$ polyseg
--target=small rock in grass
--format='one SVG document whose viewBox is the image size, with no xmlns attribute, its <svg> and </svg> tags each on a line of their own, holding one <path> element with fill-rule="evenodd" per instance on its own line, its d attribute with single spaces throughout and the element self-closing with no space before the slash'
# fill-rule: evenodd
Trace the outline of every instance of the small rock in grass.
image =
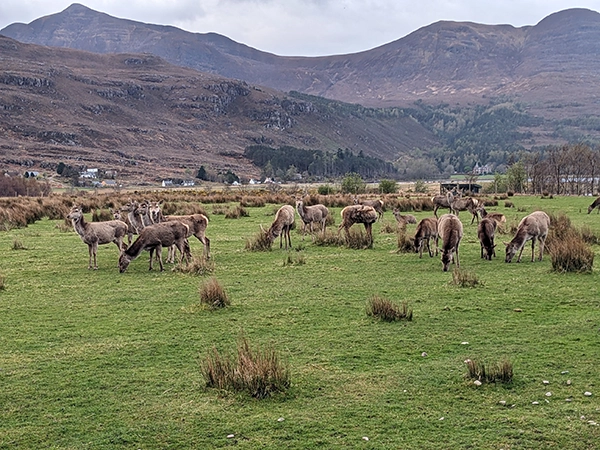
<svg viewBox="0 0 600 450">
<path fill-rule="evenodd" d="M 227 435 L 227 438 L 234 438 L 235 435 L 234 434 L 231 434 Z"/>
<path fill-rule="evenodd" d="M 468 342 L 465 341 L 461 342 L 461 345 L 467 345 L 470 343 Z"/>
<path fill-rule="evenodd" d="M 426 352 L 422 352 L 421 356 L 423 357 L 427 357 L 428 355 Z"/>
<path fill-rule="evenodd" d="M 562 370 L 561 374 L 564 374 L 562 375 L 567 374 L 570 372 L 567 370 L 563 371 Z"/>
<path fill-rule="evenodd" d="M 478 380 L 476 380 L 472 383 L 475 384 L 477 386 L 481 386 L 482 384 L 482 382 Z"/>
<path fill-rule="evenodd" d="M 552 396 L 552 393 L 550 392 L 546 392 L 546 397 L 548 397 Z"/>
<path fill-rule="evenodd" d="M 539 402 L 535 401 L 531 403 L 533 404 L 531 405 L 539 405 Z"/>
<path fill-rule="evenodd" d="M 566 383 L 569 387 L 572 383 L 572 382 L 570 379 L 566 381 Z"/>
<path fill-rule="evenodd" d="M 586 391 L 585 393 L 584 391 L 584 396 L 588 396 L 588 397 L 592 396 L 592 393 L 588 391 Z"/>
<path fill-rule="evenodd" d="M 442 421 L 446 418 L 442 417 L 438 420 Z"/>
<path fill-rule="evenodd" d="M 362 440 L 369 441 L 369 438 L 366 436 L 365 436 L 361 438 L 364 439 Z"/>
<path fill-rule="evenodd" d="M 588 424 L 596 426 L 598 424 L 594 421 L 590 420 L 589 422 L 588 420 Z"/>
<path fill-rule="evenodd" d="M 281 417 L 276 420 L 279 422 L 283 422 L 285 419 L 282 417 Z"/>
<path fill-rule="evenodd" d="M 500 403 L 499 404 L 503 405 L 504 407 L 506 405 L 506 401 L 502 400 L 498 402 Z"/>
<path fill-rule="evenodd" d="M 572 398 L 566 398 L 565 401 L 568 402 L 572 402 L 573 401 Z"/>
<path fill-rule="evenodd" d="M 514 312 L 522 312 L 522 309 L 518 308 L 516 308 L 515 307 Z"/>
<path fill-rule="evenodd" d="M 547 380 L 543 380 L 543 384 L 546 385 L 550 384 L 551 383 Z"/>
</svg>

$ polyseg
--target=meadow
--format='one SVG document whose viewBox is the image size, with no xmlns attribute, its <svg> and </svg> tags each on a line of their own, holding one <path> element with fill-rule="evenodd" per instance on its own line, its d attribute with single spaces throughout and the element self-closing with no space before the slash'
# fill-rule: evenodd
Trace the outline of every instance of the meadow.
<svg viewBox="0 0 600 450">
<path fill-rule="evenodd" d="M 98 271 L 87 270 L 88 249 L 73 230 L 64 230 L 64 221 L 43 219 L 26 227 L 0 231 L 0 448 L 100 449 L 235 448 L 496 449 L 593 449 L 600 443 L 600 280 L 598 268 L 587 274 L 553 272 L 548 254 L 542 262 L 530 263 L 531 245 L 527 244 L 521 263 L 505 264 L 502 240 L 509 242 L 511 234 L 497 236 L 497 257 L 492 261 L 481 260 L 475 227 L 466 211 L 460 214 L 466 233 L 460 248 L 461 268 L 475 274 L 481 283 L 473 289 L 452 285 L 452 272 L 443 273 L 440 258 L 398 252 L 396 233 L 382 233 L 383 223 L 374 224 L 374 248 L 362 250 L 315 245 L 308 235 L 303 241 L 298 227 L 292 233 L 293 251 L 285 252 L 275 244 L 271 252 L 246 251 L 245 242 L 272 221 L 277 204 L 245 208 L 250 216 L 233 219 L 212 212 L 215 205 L 203 204 L 211 220 L 208 227 L 215 277 L 227 292 L 232 305 L 216 311 L 201 307 L 198 290 L 208 277 L 173 271 L 148 271 L 147 252 L 132 263 L 124 274 L 117 272 L 118 249 L 112 244 L 98 248 Z M 233 353 L 241 335 L 255 347 L 274 346 L 292 373 L 289 390 L 260 401 L 247 395 L 206 388 L 200 367 L 210 349 Z M 568 215 L 575 226 L 587 226 L 600 237 L 600 215 L 587 213 L 590 197 L 511 197 L 514 208 L 505 208 L 503 201 L 487 210 L 504 212 L 510 225 L 536 209 Z M 494 362 L 508 358 L 514 367 L 513 382 L 476 385 L 467 376 L 466 359 Z M 411 306 L 412 321 L 382 322 L 366 314 L 367 301 L 375 295 Z M 198 239 L 189 239 L 194 255 L 203 251 Z M 383 221 L 396 226 L 390 209 Z M 418 219 L 431 215 L 431 211 L 413 212 Z M 339 208 L 330 208 L 339 224 Z"/>
</svg>

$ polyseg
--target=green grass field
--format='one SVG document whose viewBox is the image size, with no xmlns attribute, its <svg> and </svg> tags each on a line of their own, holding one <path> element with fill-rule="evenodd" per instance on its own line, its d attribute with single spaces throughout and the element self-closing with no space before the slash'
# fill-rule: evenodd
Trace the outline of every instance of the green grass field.
<svg viewBox="0 0 600 450">
<path fill-rule="evenodd" d="M 440 259 L 396 252 L 397 235 L 380 233 L 381 223 L 374 226 L 375 246 L 368 250 L 316 246 L 293 230 L 291 260 L 301 255 L 304 264 L 285 264 L 289 254 L 275 246 L 271 252 L 247 252 L 244 243 L 272 221 L 276 205 L 248 209 L 250 217 L 231 220 L 212 213 L 212 205 L 206 205 L 216 277 L 224 287 L 233 305 L 215 312 L 199 306 L 199 287 L 206 278 L 167 270 L 148 272 L 148 253 L 133 261 L 125 274 L 118 273 L 116 246 L 99 247 L 99 271 L 87 271 L 87 248 L 74 232 L 60 232 L 55 221 L 43 220 L 27 227 L 0 233 L 0 273 L 4 286 L 0 294 L 0 448 L 53 449 L 277 448 L 478 449 L 595 449 L 600 441 L 600 331 L 600 277 L 597 269 L 590 274 L 561 274 L 552 272 L 548 254 L 541 263 L 530 263 L 531 246 L 526 247 L 522 263 L 505 264 L 502 240 L 509 241 L 512 235 L 497 236 L 497 258 L 490 262 L 480 259 L 476 230 L 467 213 L 460 213 L 466 231 L 460 250 L 461 267 L 474 273 L 484 285 L 472 289 L 451 285 L 452 272 L 442 273 Z M 290 368 L 292 387 L 285 393 L 264 400 L 205 388 L 199 365 L 213 345 L 223 353 L 233 352 L 241 333 L 255 346 L 273 345 Z M 575 226 L 588 225 L 600 236 L 600 215 L 585 213 L 591 198 L 559 198 L 513 197 L 515 208 L 505 209 L 503 200 L 494 210 L 505 213 L 510 224 L 536 209 L 567 213 Z M 514 381 L 509 385 L 487 384 L 477 387 L 467 377 L 466 358 L 495 362 L 507 357 L 514 365 Z M 366 315 L 366 302 L 374 295 L 410 304 L 414 319 L 386 324 Z M 201 255 L 201 243 L 191 238 L 192 253 Z M 419 220 L 432 212 L 414 213 Z M 14 250 L 16 240 L 26 248 Z M 384 221 L 394 220 L 389 210 Z M 337 224 L 340 209 L 334 209 Z"/>
</svg>

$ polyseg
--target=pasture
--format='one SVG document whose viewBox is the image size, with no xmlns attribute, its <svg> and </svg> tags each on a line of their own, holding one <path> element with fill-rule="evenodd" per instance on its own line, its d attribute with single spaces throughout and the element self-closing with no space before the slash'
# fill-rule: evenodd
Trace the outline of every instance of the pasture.
<svg viewBox="0 0 600 450">
<path fill-rule="evenodd" d="M 98 247 L 98 271 L 89 271 L 87 248 L 74 231 L 65 232 L 56 227 L 63 222 L 44 219 L 24 228 L 0 232 L 0 384 L 0 448 L 106 449 L 235 448 L 510 449 L 593 449 L 600 443 L 600 280 L 598 265 L 591 274 L 553 273 L 547 253 L 542 262 L 530 263 L 531 245 L 527 243 L 521 263 L 505 264 L 503 240 L 509 242 L 511 235 L 497 235 L 497 256 L 491 261 L 481 260 L 476 224 L 470 225 L 470 214 L 460 213 L 465 235 L 460 247 L 461 268 L 473 272 L 483 284 L 471 289 L 451 285 L 452 269 L 444 274 L 440 258 L 397 252 L 397 235 L 381 232 L 381 221 L 373 224 L 374 249 L 362 250 L 314 245 L 308 235 L 302 242 L 299 217 L 292 233 L 292 252 L 280 251 L 277 238 L 271 252 L 245 251 L 245 241 L 270 224 L 278 204 L 248 208 L 249 216 L 229 220 L 205 204 L 210 221 L 206 234 L 210 239 L 215 276 L 226 290 L 232 305 L 217 312 L 200 307 L 198 289 L 207 278 L 170 270 L 149 272 L 146 252 L 121 275 L 117 269 L 118 252 L 113 244 Z M 206 389 L 199 365 L 212 346 L 225 353 L 232 352 L 242 334 L 255 346 L 274 345 L 291 371 L 291 388 L 285 393 L 259 401 L 246 395 Z M 568 215 L 576 226 L 587 225 L 600 236 L 600 214 L 586 214 L 591 198 L 566 197 L 547 199 L 526 196 L 510 198 L 516 208 L 505 209 L 503 201 L 488 210 L 504 212 L 510 225 L 536 209 Z M 514 368 L 513 383 L 476 385 L 465 377 L 467 358 L 495 362 L 508 357 Z M 367 301 L 375 295 L 410 304 L 413 321 L 379 322 L 365 313 Z M 202 245 L 193 237 L 189 239 L 193 255 L 202 254 Z M 396 223 L 389 207 L 383 221 Z M 413 212 L 419 221 L 433 212 Z M 338 226 L 340 208 L 331 208 Z M 414 233 L 415 225 L 408 225 L 408 234 Z"/>
</svg>

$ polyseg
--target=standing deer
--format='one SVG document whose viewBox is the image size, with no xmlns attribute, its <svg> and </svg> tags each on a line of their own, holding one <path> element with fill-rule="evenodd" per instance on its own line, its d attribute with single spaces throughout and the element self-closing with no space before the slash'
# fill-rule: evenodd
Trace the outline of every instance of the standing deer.
<svg viewBox="0 0 600 450">
<path fill-rule="evenodd" d="M 599 197 L 594 200 L 594 201 L 588 208 L 588 214 L 589 214 L 596 208 L 598 208 L 598 212 L 600 215 L 600 197 Z"/>
<path fill-rule="evenodd" d="M 349 240 L 349 228 L 356 223 L 363 223 L 371 246 L 373 245 L 372 228 L 372 224 L 378 220 L 378 214 L 374 207 L 363 205 L 351 205 L 344 208 L 341 212 L 342 222 L 338 228 L 338 235 L 343 227 L 345 231 L 346 239 Z"/>
<path fill-rule="evenodd" d="M 523 218 L 520 222 L 515 236 L 509 243 L 505 243 L 506 247 L 506 255 L 505 262 L 510 263 L 518 250 L 519 252 L 517 262 L 520 262 L 525 243 L 530 239 L 532 242 L 532 256 L 531 261 L 534 262 L 534 251 L 535 243 L 536 239 L 540 243 L 539 256 L 539 261 L 542 261 L 545 241 L 547 236 L 550 224 L 550 218 L 544 211 L 536 211 Z"/>
<path fill-rule="evenodd" d="M 497 226 L 497 222 L 493 218 L 485 217 L 480 222 L 478 225 L 478 237 L 480 242 L 481 248 L 481 258 L 488 260 L 492 260 L 492 256 L 496 256 L 495 253 L 495 246 L 494 242 L 495 232 Z"/>
<path fill-rule="evenodd" d="M 488 213 L 485 209 L 483 205 L 482 204 L 479 208 L 479 212 L 482 218 L 490 218 L 496 221 L 497 225 L 501 225 L 505 223 L 506 223 L 506 218 L 504 214 L 498 212 L 494 212 Z"/>
<path fill-rule="evenodd" d="M 454 253 L 456 256 L 456 266 L 460 268 L 459 257 L 459 246 L 463 236 L 463 227 L 461 222 L 458 217 L 452 214 L 443 214 L 438 221 L 438 232 L 442 242 L 442 258 L 443 270 L 444 272 L 448 271 L 450 263 L 452 263 L 454 259 Z"/>
<path fill-rule="evenodd" d="M 353 199 L 355 205 L 359 205 L 368 206 L 374 208 L 378 215 L 377 220 L 382 219 L 384 214 L 384 203 L 381 199 L 371 200 L 361 200 L 356 196 L 354 196 Z"/>
<path fill-rule="evenodd" d="M 450 205 L 452 212 L 458 216 L 460 211 L 469 211 L 472 215 L 472 219 L 471 223 L 472 225 L 476 218 L 479 224 L 478 208 L 479 210 L 479 201 L 471 197 L 462 198 L 458 198 L 454 197 L 451 202 Z"/>
<path fill-rule="evenodd" d="M 66 218 L 71 220 L 74 228 L 84 243 L 88 245 L 89 255 L 89 262 L 88 269 L 98 270 L 97 261 L 97 253 L 98 245 L 107 244 L 113 242 L 119 249 L 120 254 L 124 250 L 123 245 L 123 239 L 127 231 L 127 225 L 123 222 L 119 220 L 114 220 L 102 222 L 86 222 L 81 207 L 73 206 Z"/>
<path fill-rule="evenodd" d="M 393 214 L 397 221 L 400 225 L 413 224 L 417 224 L 417 221 L 414 215 L 409 214 L 403 215 L 400 213 L 399 209 L 395 208 L 393 210 Z"/>
<path fill-rule="evenodd" d="M 437 219 L 437 210 L 440 208 L 448 208 L 450 213 L 452 211 L 451 204 L 454 199 L 453 193 L 449 191 L 444 195 L 437 195 L 431 198 L 433 203 L 434 207 L 433 213 Z"/>
<path fill-rule="evenodd" d="M 277 212 L 273 222 L 268 231 L 263 230 L 270 242 L 272 244 L 276 237 L 280 236 L 280 248 L 282 248 L 282 239 L 285 239 L 285 249 L 288 250 L 288 242 L 290 250 L 292 246 L 290 232 L 293 226 L 295 218 L 295 212 L 293 207 L 289 205 L 283 205 Z"/>
<path fill-rule="evenodd" d="M 321 204 L 310 206 L 305 205 L 302 199 L 296 200 L 296 208 L 299 215 L 303 222 L 303 240 L 307 225 L 309 223 L 311 235 L 313 232 L 313 223 L 320 223 L 322 231 L 325 234 L 325 225 L 329 212 L 328 208 Z"/>
<path fill-rule="evenodd" d="M 143 229 L 133 244 L 122 253 L 119 259 L 119 269 L 122 274 L 127 269 L 131 261 L 135 259 L 145 250 L 150 250 L 149 270 L 153 269 L 153 252 L 156 252 L 160 267 L 160 271 L 164 270 L 162 259 L 162 248 L 174 245 L 178 248 L 181 253 L 180 264 L 184 257 L 189 261 L 191 255 L 187 236 L 189 232 L 188 226 L 180 222 L 174 221 L 147 226 Z"/>
<path fill-rule="evenodd" d="M 206 259 L 210 259 L 210 239 L 205 235 L 209 220 L 208 217 L 203 214 L 181 215 L 174 215 L 164 216 L 160 208 L 161 202 L 148 202 L 148 214 L 155 223 L 160 223 L 170 221 L 178 221 L 186 224 L 189 228 L 189 233 L 187 237 L 194 236 L 203 244 L 203 254 Z M 170 246 L 167 262 L 174 262 L 176 246 Z"/>
<path fill-rule="evenodd" d="M 422 258 L 423 248 L 423 242 L 426 242 L 428 251 L 430 257 L 434 256 L 430 246 L 430 240 L 434 239 L 435 245 L 435 254 L 437 257 L 438 251 L 438 219 L 429 217 L 421 220 L 417 226 L 414 239 L 414 244 L 415 252 L 419 252 L 419 258 Z"/>
</svg>

